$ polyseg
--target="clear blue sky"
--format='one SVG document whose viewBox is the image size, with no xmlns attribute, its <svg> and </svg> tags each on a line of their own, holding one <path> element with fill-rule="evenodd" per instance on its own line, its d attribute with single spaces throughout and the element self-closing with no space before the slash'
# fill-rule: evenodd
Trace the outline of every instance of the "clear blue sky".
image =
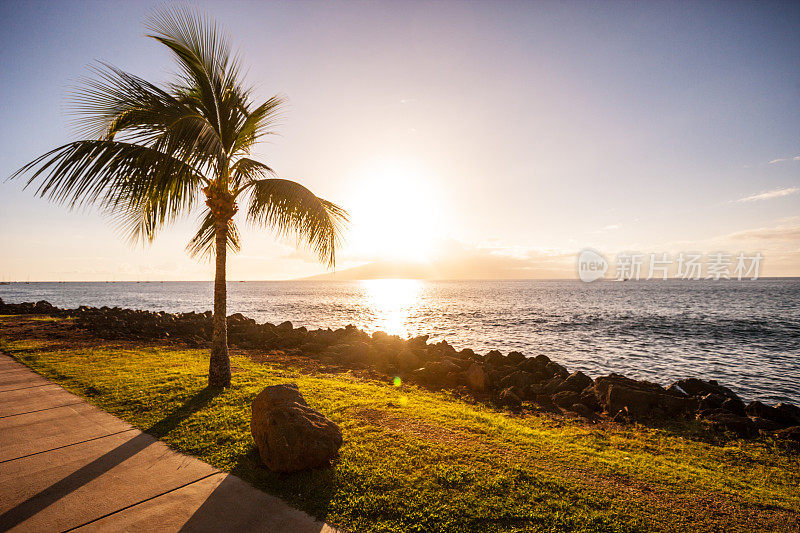
<svg viewBox="0 0 800 533">
<path fill-rule="evenodd" d="M 678 2 L 599 3 L 535 2 L 291 2 L 271 3 L 203 2 L 199 4 L 229 29 L 261 97 L 284 92 L 290 103 L 280 133 L 257 154 L 283 175 L 352 210 L 354 222 L 338 263 L 344 267 L 375 260 L 414 259 L 479 265 L 482 275 L 512 276 L 522 268 L 533 275 L 557 275 L 581 247 L 590 246 L 606 252 L 763 251 L 770 275 L 800 275 L 800 157 L 800 104 L 800 3 Z M 162 2 L 4 2 L 0 3 L 1 177 L 40 154 L 73 139 L 64 107 L 66 92 L 98 58 L 154 81 L 168 79 L 172 63 L 166 51 L 144 36 L 143 19 Z M 21 183 L 0 183 L 0 279 L 211 279 L 211 267 L 188 259 L 182 248 L 192 233 L 193 217 L 164 233 L 153 247 L 129 249 L 104 219 L 92 213 L 71 213 L 21 190 Z M 276 243 L 268 231 L 246 231 L 243 253 L 229 263 L 232 279 L 283 279 L 319 273 L 323 269 L 290 242 Z"/>
</svg>

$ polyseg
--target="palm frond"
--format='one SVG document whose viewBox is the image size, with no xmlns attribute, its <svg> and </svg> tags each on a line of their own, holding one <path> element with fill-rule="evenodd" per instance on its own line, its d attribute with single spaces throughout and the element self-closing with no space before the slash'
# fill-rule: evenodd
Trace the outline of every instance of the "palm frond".
<svg viewBox="0 0 800 533">
<path fill-rule="evenodd" d="M 195 10 L 182 8 L 166 8 L 155 13 L 149 21 L 150 36 L 168 47 L 173 53 L 182 71 L 182 83 L 173 85 L 174 89 L 188 88 L 186 95 L 191 97 L 201 112 L 211 123 L 228 151 L 233 146 L 237 127 L 240 122 L 239 108 L 248 93 L 242 86 L 239 76 L 239 59 L 232 55 L 228 37 L 213 20 Z"/>
<path fill-rule="evenodd" d="M 231 152 L 234 155 L 241 153 L 246 154 L 250 154 L 250 148 L 259 140 L 264 136 L 274 134 L 273 128 L 281 117 L 281 110 L 285 100 L 283 96 L 276 95 L 266 101 L 257 107 L 251 112 L 245 112 L 246 117 L 238 129 L 237 134 Z"/>
<path fill-rule="evenodd" d="M 10 180 L 30 173 L 25 189 L 37 183 L 36 195 L 75 208 L 98 205 L 105 211 L 119 218 L 123 226 L 131 230 L 131 237 L 135 239 L 143 236 L 151 240 L 157 229 L 194 205 L 197 189 L 208 181 L 196 170 L 185 162 L 153 149 L 135 144 L 104 140 L 71 142 L 44 154 L 15 172 Z"/>
<path fill-rule="evenodd" d="M 109 65 L 101 63 L 94 71 L 94 78 L 84 78 L 80 87 L 72 94 L 69 103 L 79 134 L 90 137 L 120 140 L 143 145 L 171 155 L 201 168 L 211 166 L 225 151 L 221 138 L 208 120 L 183 95 L 172 95 L 147 81 Z"/>
<path fill-rule="evenodd" d="M 247 218 L 250 223 L 265 225 L 273 229 L 281 236 L 295 236 L 303 243 L 308 245 L 320 259 L 329 266 L 335 266 L 335 252 L 340 243 L 342 227 L 348 220 L 348 215 L 342 208 L 328 201 L 319 198 L 306 188 L 293 181 L 282 179 L 261 179 L 248 184 L 250 197 Z"/>
<path fill-rule="evenodd" d="M 274 177 L 278 176 L 273 169 L 264 164 L 249 158 L 241 158 L 231 166 L 231 177 L 232 185 L 237 188 L 262 178 Z"/>
<path fill-rule="evenodd" d="M 209 259 L 215 256 L 216 228 L 211 212 L 207 211 L 202 218 L 200 227 L 195 235 L 190 241 L 186 248 L 188 252 L 193 258 L 204 259 Z M 232 219 L 228 221 L 227 236 L 227 248 L 236 254 L 240 249 L 240 237 L 236 223 Z"/>
</svg>

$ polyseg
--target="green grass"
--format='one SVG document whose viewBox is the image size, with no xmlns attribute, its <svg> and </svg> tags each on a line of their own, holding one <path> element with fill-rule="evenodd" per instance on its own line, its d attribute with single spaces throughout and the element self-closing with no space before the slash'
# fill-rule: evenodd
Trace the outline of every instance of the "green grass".
<svg viewBox="0 0 800 533">
<path fill-rule="evenodd" d="M 568 420 L 535 415 L 517 417 L 453 398 L 447 394 L 355 378 L 347 374 L 306 374 L 287 365 L 255 363 L 245 356 L 234 356 L 233 388 L 217 394 L 205 389 L 208 355 L 205 350 L 183 350 L 172 347 L 66 346 L 0 332 L 1 347 L 20 361 L 104 409 L 161 438 L 173 448 L 198 457 L 253 484 L 330 523 L 356 531 L 515 531 L 786 530 L 795 526 L 800 505 L 800 461 L 769 440 L 729 440 L 717 445 L 691 436 L 703 432 L 691 425 L 670 429 L 612 426 L 606 429 Z M 345 437 L 338 462 L 330 468 L 294 474 L 275 474 L 261 466 L 249 431 L 250 403 L 265 385 L 296 382 L 309 403 L 339 424 Z M 19 319 L 2 317 L 0 324 Z"/>
</svg>

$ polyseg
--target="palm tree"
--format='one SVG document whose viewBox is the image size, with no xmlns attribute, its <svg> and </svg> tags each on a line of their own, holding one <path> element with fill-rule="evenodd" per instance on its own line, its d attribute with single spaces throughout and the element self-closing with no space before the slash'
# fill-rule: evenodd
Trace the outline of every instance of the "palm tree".
<svg viewBox="0 0 800 533">
<path fill-rule="evenodd" d="M 18 170 L 11 178 L 28 175 L 27 187 L 37 183 L 36 195 L 75 208 L 95 205 L 112 217 L 131 242 L 151 242 L 161 228 L 196 208 L 204 195 L 205 203 L 198 230 L 186 248 L 193 257 L 216 257 L 213 332 L 209 371 L 209 386 L 229 387 L 231 376 L 227 345 L 226 302 L 226 254 L 239 251 L 239 234 L 234 218 L 240 202 L 247 206 L 246 220 L 255 225 L 268 226 L 282 236 L 293 235 L 310 247 L 320 260 L 333 267 L 341 229 L 348 216 L 342 208 L 318 197 L 296 182 L 278 178 L 270 167 L 248 156 L 257 141 L 272 132 L 283 99 L 277 95 L 259 104 L 254 103 L 252 90 L 244 85 L 237 56 L 232 56 L 228 38 L 209 18 L 188 9 L 168 10 L 156 12 L 148 21 L 149 36 L 164 44 L 174 56 L 180 69 L 174 80 L 162 88 L 103 62 L 94 68 L 95 77 L 83 80 L 81 88 L 71 96 L 81 139 L 53 149 Z"/>
</svg>

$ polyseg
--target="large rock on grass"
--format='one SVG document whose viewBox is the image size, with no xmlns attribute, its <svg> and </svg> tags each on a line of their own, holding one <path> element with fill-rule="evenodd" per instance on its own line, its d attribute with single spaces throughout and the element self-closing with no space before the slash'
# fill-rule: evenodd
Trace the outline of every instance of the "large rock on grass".
<svg viewBox="0 0 800 533">
<path fill-rule="evenodd" d="M 337 454 L 342 442 L 342 435 L 338 426 L 322 414 L 308 406 L 295 384 L 267 386 L 254 400 L 252 406 L 251 433 L 259 450 L 260 456 L 265 465 L 275 472 L 292 472 L 327 465 Z"/>
</svg>

